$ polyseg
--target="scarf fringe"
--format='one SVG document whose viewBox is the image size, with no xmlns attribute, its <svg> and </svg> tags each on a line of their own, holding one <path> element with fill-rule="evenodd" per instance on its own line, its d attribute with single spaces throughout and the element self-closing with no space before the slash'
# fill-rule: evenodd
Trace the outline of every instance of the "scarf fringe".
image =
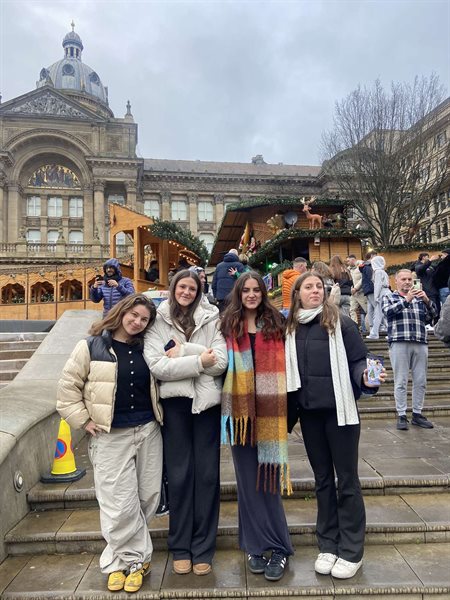
<svg viewBox="0 0 450 600">
<path fill-rule="evenodd" d="M 263 477 L 263 490 L 265 494 L 267 490 L 268 485 L 270 493 L 275 494 L 279 492 L 282 494 L 286 493 L 289 497 L 293 493 L 292 484 L 290 478 L 290 466 L 286 462 L 281 465 L 264 463 L 258 465 L 256 485 L 256 491 L 260 491 L 261 481 L 261 471 L 264 470 Z"/>
</svg>

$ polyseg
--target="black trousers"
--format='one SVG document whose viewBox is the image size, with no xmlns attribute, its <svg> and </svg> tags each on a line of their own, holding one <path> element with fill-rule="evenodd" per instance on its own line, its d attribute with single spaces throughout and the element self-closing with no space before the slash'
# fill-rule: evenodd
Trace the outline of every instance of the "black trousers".
<svg viewBox="0 0 450 600">
<path fill-rule="evenodd" d="M 220 502 L 220 406 L 213 407 L 199 414 L 192 414 L 192 398 L 170 398 L 163 400 L 164 413 L 163 440 L 168 479 L 170 504 L 168 546 L 175 560 L 192 559 L 193 563 L 211 563 L 215 551 Z"/>
<path fill-rule="evenodd" d="M 332 410 L 309 411 L 300 409 L 299 412 L 302 435 L 309 460 L 314 473 L 318 511 L 316 532 L 320 552 L 334 554 L 348 561 L 357 562 L 361 560 L 363 555 L 366 519 L 364 503 L 358 473 L 358 447 L 360 435 L 360 425 L 338 426 L 336 411 Z M 337 478 L 337 490 L 335 482 L 335 471 Z"/>
</svg>

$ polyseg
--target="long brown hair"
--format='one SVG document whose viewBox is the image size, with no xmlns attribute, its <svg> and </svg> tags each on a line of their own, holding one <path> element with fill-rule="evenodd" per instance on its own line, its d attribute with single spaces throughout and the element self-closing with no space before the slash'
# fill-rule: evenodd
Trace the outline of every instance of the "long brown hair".
<svg viewBox="0 0 450 600">
<path fill-rule="evenodd" d="M 185 269 L 175 274 L 171 282 L 169 292 L 169 296 L 170 316 L 173 322 L 185 335 L 187 340 L 189 340 L 195 328 L 194 314 L 201 300 L 202 292 L 202 288 L 200 280 L 196 273 L 187 269 Z M 186 278 L 189 278 L 194 280 L 197 286 L 197 292 L 194 301 L 188 306 L 186 312 L 183 311 L 175 298 L 175 290 L 179 281 Z"/>
<path fill-rule="evenodd" d="M 262 331 L 264 339 L 282 339 L 284 327 L 282 314 L 270 303 L 267 292 L 266 286 L 261 276 L 257 273 L 253 271 L 249 271 L 240 275 L 235 284 L 230 295 L 228 304 L 221 318 L 220 329 L 224 337 L 232 337 L 239 338 L 244 335 L 245 317 L 245 309 L 242 304 L 242 291 L 249 279 L 256 280 L 260 288 L 262 295 L 262 299 L 260 304 L 257 309 L 256 321 L 258 325 L 262 325 Z"/>
<path fill-rule="evenodd" d="M 115 305 L 102 320 L 94 322 L 89 331 L 89 335 L 100 336 L 103 330 L 109 331 L 113 334 L 121 327 L 123 318 L 134 306 L 141 305 L 145 307 L 149 310 L 150 316 L 149 320 L 144 330 L 133 337 L 130 343 L 142 344 L 145 333 L 155 320 L 156 316 L 156 308 L 152 300 L 147 297 L 143 294 L 133 294 L 126 297 Z"/>
<path fill-rule="evenodd" d="M 347 268 L 342 260 L 339 255 L 334 255 L 330 260 L 329 268 L 331 269 L 332 276 L 335 281 L 344 279 L 351 280 L 351 275 Z"/>
<path fill-rule="evenodd" d="M 298 324 L 297 317 L 298 310 L 302 308 L 299 291 L 306 280 L 311 277 L 316 277 L 322 282 L 324 293 L 323 309 L 321 314 L 320 323 L 328 332 L 330 334 L 334 333 L 339 316 L 339 309 L 331 302 L 330 302 L 326 292 L 324 279 L 316 272 L 307 272 L 299 277 L 294 283 L 292 290 L 292 304 L 287 318 L 286 329 L 288 333 L 294 332 Z"/>
</svg>

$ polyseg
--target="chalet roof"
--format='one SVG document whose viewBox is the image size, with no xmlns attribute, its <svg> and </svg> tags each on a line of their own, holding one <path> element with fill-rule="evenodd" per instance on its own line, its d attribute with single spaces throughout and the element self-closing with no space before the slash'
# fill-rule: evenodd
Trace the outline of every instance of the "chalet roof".
<svg viewBox="0 0 450 600">
<path fill-rule="evenodd" d="M 263 164 L 231 162 L 220 162 L 193 160 L 148 159 L 147 159 L 144 159 L 144 172 L 191 173 L 201 174 L 236 175 L 271 176 L 306 177 L 317 177 L 321 170 L 321 166 L 270 164 L 263 163 Z"/>
</svg>

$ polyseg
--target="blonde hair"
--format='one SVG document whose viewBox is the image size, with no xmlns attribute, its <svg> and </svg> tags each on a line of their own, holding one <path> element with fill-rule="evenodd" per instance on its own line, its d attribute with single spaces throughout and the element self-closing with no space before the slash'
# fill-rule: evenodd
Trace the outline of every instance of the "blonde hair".
<svg viewBox="0 0 450 600">
<path fill-rule="evenodd" d="M 340 317 L 338 308 L 329 299 L 326 292 L 324 279 L 321 275 L 311 272 L 307 272 L 296 279 L 292 288 L 292 304 L 287 318 L 286 329 L 287 333 L 291 333 L 294 332 L 298 324 L 297 315 L 300 308 L 302 308 L 299 291 L 306 280 L 311 277 L 315 277 L 322 282 L 324 293 L 323 308 L 320 319 L 320 325 L 326 329 L 329 334 L 334 334 L 337 322 Z"/>
</svg>

